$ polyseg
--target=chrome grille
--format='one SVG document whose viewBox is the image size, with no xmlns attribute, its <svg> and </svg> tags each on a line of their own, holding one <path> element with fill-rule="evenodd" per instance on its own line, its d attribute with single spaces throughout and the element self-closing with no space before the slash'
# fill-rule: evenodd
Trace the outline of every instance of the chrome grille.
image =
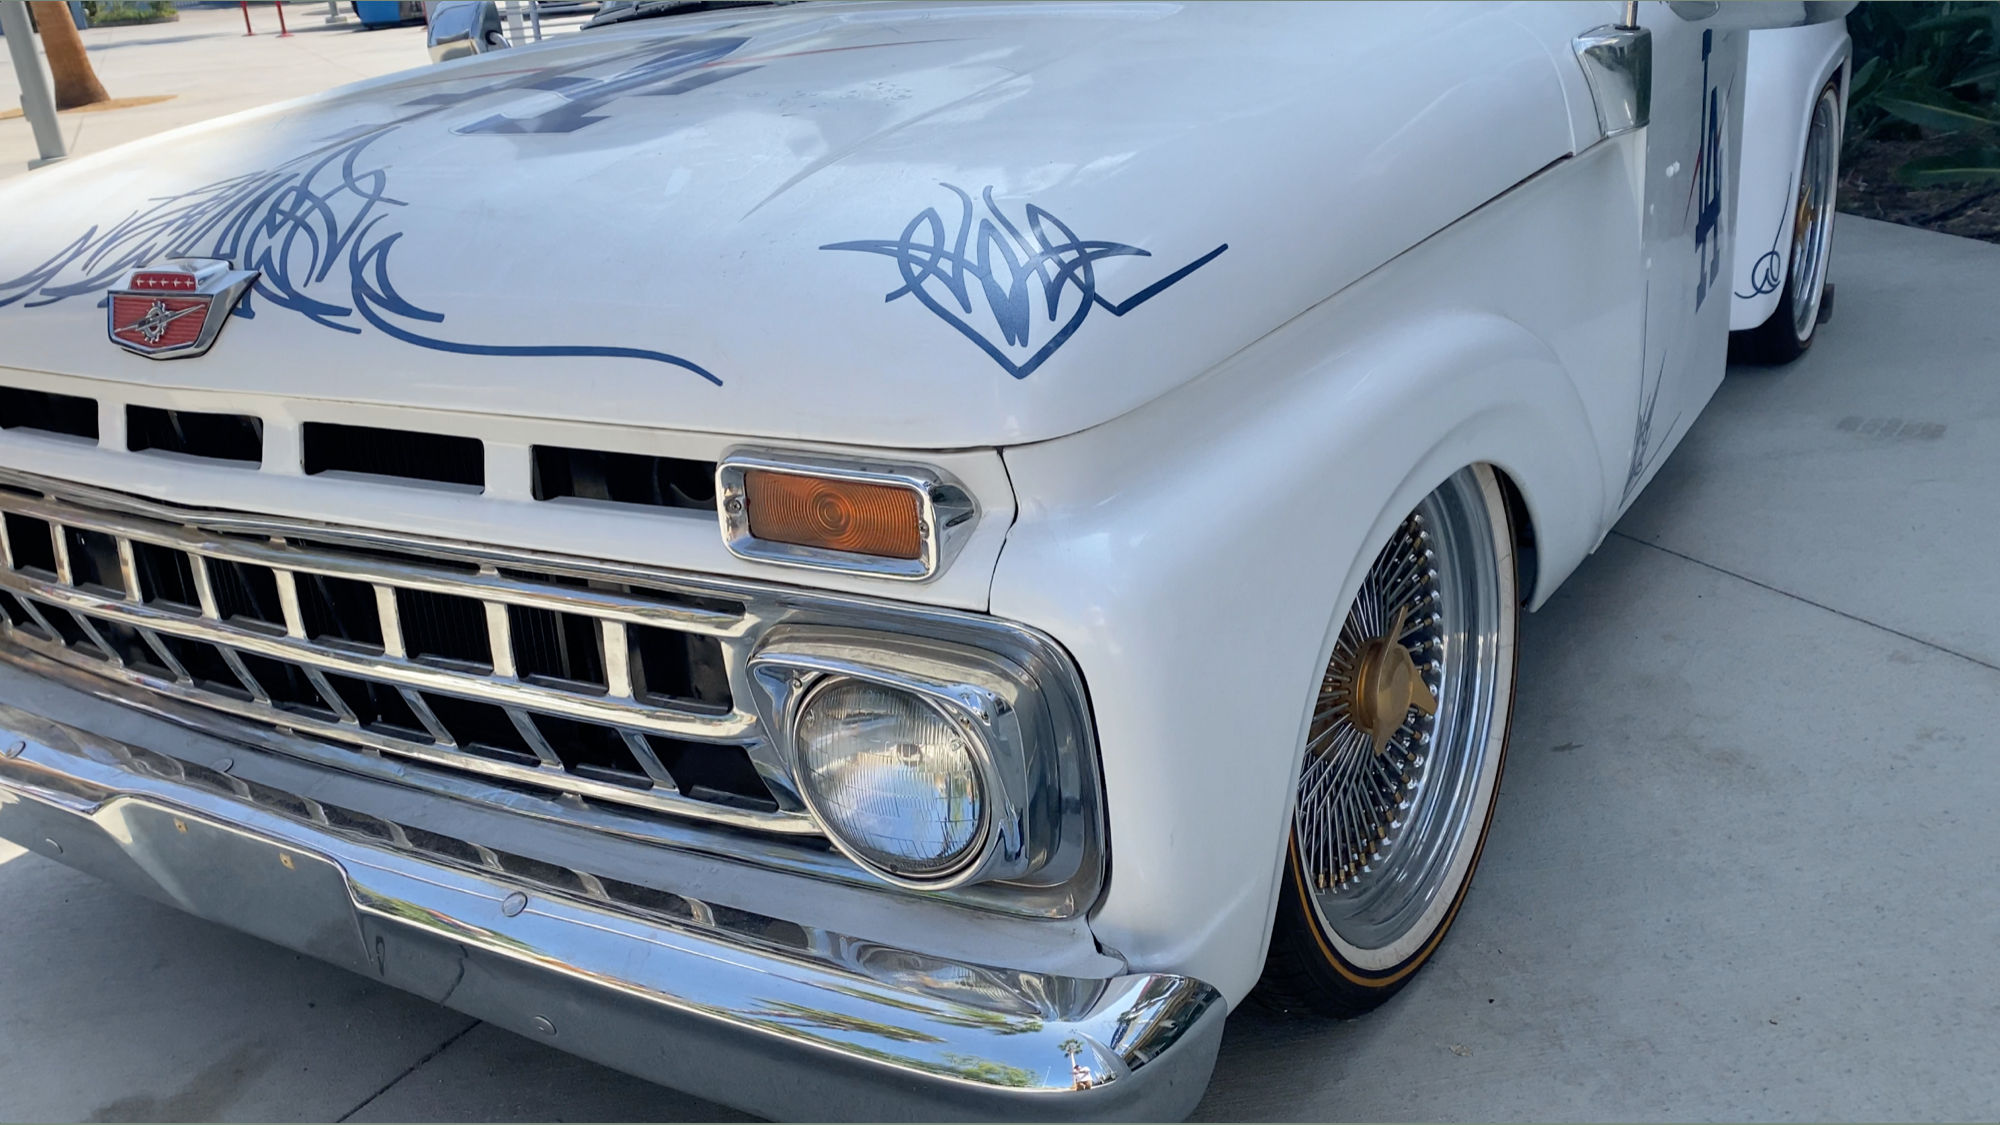
<svg viewBox="0 0 2000 1125">
<path fill-rule="evenodd" d="M 817 834 L 767 747 L 741 678 L 758 620 L 748 596 L 702 585 L 448 544 L 426 544 L 419 555 L 403 537 L 175 509 L 91 489 L 0 488 L 0 599 L 9 643 L 180 699 L 351 749 L 611 806 L 796 836 Z"/>
</svg>

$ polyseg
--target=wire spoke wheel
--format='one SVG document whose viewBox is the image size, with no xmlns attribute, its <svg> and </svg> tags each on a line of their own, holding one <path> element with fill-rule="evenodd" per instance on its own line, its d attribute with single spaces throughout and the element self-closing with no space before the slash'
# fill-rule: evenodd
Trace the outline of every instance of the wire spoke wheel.
<svg viewBox="0 0 2000 1125">
<path fill-rule="evenodd" d="M 1496 476 L 1483 466 L 1462 470 L 1422 501 L 1382 547 L 1348 607 L 1317 689 L 1296 791 L 1286 894 L 1266 979 L 1280 989 L 1336 1014 L 1355 1014 L 1378 1003 L 1427 957 L 1456 912 L 1483 843 L 1501 768 L 1512 699 L 1517 605 L 1508 515 Z M 1310 940 L 1286 941 L 1287 912 Z"/>
<path fill-rule="evenodd" d="M 1795 193 L 1792 198 L 1784 278 L 1775 306 L 1757 327 L 1731 332 L 1730 360 L 1765 365 L 1787 364 L 1801 357 L 1811 345 L 1831 299 L 1828 274 L 1838 181 L 1843 104 L 1838 79 L 1821 88 L 1808 118 Z M 1776 138 L 1762 138 L 1760 143 L 1773 143 Z"/>
<path fill-rule="evenodd" d="M 1794 215 L 1790 262 L 1792 288 L 1792 326 L 1795 337 L 1802 342 L 1808 340 L 1815 330 L 1823 296 L 1837 182 L 1840 101 L 1837 89 L 1829 85 L 1816 101 L 1807 136 Z"/>
</svg>

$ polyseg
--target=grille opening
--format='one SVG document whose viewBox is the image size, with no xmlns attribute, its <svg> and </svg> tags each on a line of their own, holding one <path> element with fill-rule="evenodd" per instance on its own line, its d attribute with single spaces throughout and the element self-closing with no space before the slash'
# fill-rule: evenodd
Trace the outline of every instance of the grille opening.
<svg viewBox="0 0 2000 1125">
<path fill-rule="evenodd" d="M 500 568 L 496 571 L 501 577 L 513 580 L 578 589 L 601 588 L 605 589 L 622 590 L 622 586 L 600 582 L 596 582 L 572 575 L 542 573 L 518 570 L 509 568 Z"/>
<path fill-rule="evenodd" d="M 754 811 L 773 812 L 779 808 L 742 747 L 688 742 L 647 734 L 647 741 L 683 795 L 695 799 Z"/>
<path fill-rule="evenodd" d="M 753 935 L 765 941 L 785 948 L 803 950 L 811 949 L 812 945 L 804 928 L 793 922 L 752 913 L 727 906 L 713 905 L 711 911 L 717 925 L 737 933 Z"/>
<path fill-rule="evenodd" d="M 380 619 L 374 589 L 369 584 L 355 580 L 307 573 L 296 573 L 303 627 L 308 639 L 342 642 L 379 651 L 383 648 Z"/>
<path fill-rule="evenodd" d="M 533 496 L 537 501 L 571 497 L 657 507 L 689 509 L 712 512 L 715 506 L 715 463 L 690 459 L 546 446 L 531 447 Z"/>
<path fill-rule="evenodd" d="M 17 628 L 25 629 L 38 634 L 42 632 L 41 628 L 27 612 L 21 601 L 11 592 L 0 591 L 0 611 L 4 613 L 10 624 Z"/>
<path fill-rule="evenodd" d="M 692 921 L 697 916 L 686 899 L 676 894 L 600 876 L 599 881 L 609 898 L 624 905 L 638 908 L 683 921 Z"/>
<path fill-rule="evenodd" d="M 575 893 L 584 893 L 586 888 L 581 879 L 573 870 L 512 853 L 495 850 L 494 855 L 503 870 L 523 879 Z"/>
<path fill-rule="evenodd" d="M 254 679 L 264 690 L 274 705 L 287 710 L 304 713 L 326 721 L 335 721 L 337 716 L 314 687 L 303 669 L 297 665 L 242 651 L 238 657 Z"/>
<path fill-rule="evenodd" d="M 471 598 L 398 588 L 396 595 L 405 649 L 410 658 L 439 662 L 490 673 L 492 652 L 483 604 Z"/>
<path fill-rule="evenodd" d="M 348 561 L 375 561 L 391 564 L 397 567 L 413 567 L 469 574 L 478 573 L 478 565 L 435 555 L 424 556 L 388 550 L 303 538 L 289 538 L 288 542 L 295 548 L 314 554 L 330 554 Z"/>
<path fill-rule="evenodd" d="M 261 463 L 263 447 L 263 421 L 255 416 L 172 410 L 139 406 L 127 406 L 127 449 L 135 452 L 151 450 L 233 462 Z"/>
<path fill-rule="evenodd" d="M 122 598 L 125 591 L 115 538 L 100 532 L 74 528 L 64 528 L 73 585 L 93 587 Z"/>
<path fill-rule="evenodd" d="M 276 577 L 270 568 L 211 558 L 205 561 L 220 618 L 260 624 L 283 632 L 285 626 Z"/>
<path fill-rule="evenodd" d="M 353 713 L 361 726 L 406 739 L 426 743 L 434 741 L 427 729 L 396 688 L 335 673 L 322 673 L 328 684 Z"/>
<path fill-rule="evenodd" d="M 596 622 L 589 618 L 534 607 L 508 606 L 508 611 L 517 673 L 522 679 L 554 686 L 603 693 L 608 691 Z"/>
<path fill-rule="evenodd" d="M 75 614 L 65 609 L 45 603 L 37 603 L 43 616 L 57 632 L 61 641 L 67 646 L 90 656 L 101 656 L 102 652 L 93 644 L 89 642 L 88 637 Z"/>
<path fill-rule="evenodd" d="M 322 805 L 328 824 L 332 827 L 386 842 L 395 842 L 396 832 L 389 822 L 370 815 L 332 805 Z"/>
<path fill-rule="evenodd" d="M 595 589 L 629 594 L 667 605 L 741 616 L 745 611 L 744 603 L 735 600 L 600 580 L 589 580 L 568 575 L 500 568 L 497 572 L 501 577 L 519 581 L 583 589 Z"/>
<path fill-rule="evenodd" d="M 298 819 L 310 820 L 313 812 L 306 801 L 294 795 L 251 781 L 239 779 L 252 800 L 258 804 L 268 808 L 276 808 Z"/>
<path fill-rule="evenodd" d="M 480 755 L 527 766 L 539 766 L 540 760 L 501 706 L 424 692 L 421 698 L 460 748 Z"/>
<path fill-rule="evenodd" d="M 172 679 L 172 674 L 137 629 L 122 623 L 91 615 L 85 616 L 97 633 L 117 654 L 120 659 L 129 667 L 161 679 Z"/>
<path fill-rule="evenodd" d="M 642 699 L 694 704 L 709 709 L 728 710 L 732 701 L 720 641 L 714 637 L 643 626 L 629 626 L 627 631 L 631 650 L 631 666 L 635 693 Z"/>
<path fill-rule="evenodd" d="M 190 611 L 198 612 L 199 600 L 191 564 L 187 555 L 179 550 L 132 539 L 135 565 L 138 574 L 142 601 L 146 603 L 165 602 Z"/>
<path fill-rule="evenodd" d="M 97 440 L 99 436 L 97 402 L 91 398 L 14 388 L 0 387 L 0 428 L 9 429 L 21 428 Z"/>
<path fill-rule="evenodd" d="M 200 785 L 213 791 L 233 794 L 234 790 L 230 784 L 231 778 L 223 773 L 195 763 L 175 763 L 182 772 L 182 779 Z"/>
<path fill-rule="evenodd" d="M 215 645 L 164 634 L 159 637 L 168 652 L 198 686 L 245 702 L 252 697 L 230 668 Z"/>
<path fill-rule="evenodd" d="M 54 578 L 56 568 L 50 525 L 44 520 L 7 512 L 3 518 L 14 569 L 41 571 L 49 578 Z"/>
<path fill-rule="evenodd" d="M 475 438 L 368 427 L 308 422 L 302 426 L 303 472 L 308 475 L 337 471 L 484 488 L 483 442 Z"/>
<path fill-rule="evenodd" d="M 551 715 L 535 714 L 533 718 L 543 736 L 570 772 L 582 777 L 640 789 L 651 789 L 653 784 L 618 732 L 612 728 Z"/>
<path fill-rule="evenodd" d="M 476 867 L 483 866 L 483 858 L 475 847 L 463 840 L 406 825 L 403 830 L 413 846 L 430 854 L 451 859 L 466 865 Z"/>
</svg>

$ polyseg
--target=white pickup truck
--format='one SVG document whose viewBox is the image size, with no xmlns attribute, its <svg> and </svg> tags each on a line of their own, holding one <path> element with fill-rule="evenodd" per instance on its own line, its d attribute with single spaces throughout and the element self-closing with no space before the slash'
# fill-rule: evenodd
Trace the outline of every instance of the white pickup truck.
<svg viewBox="0 0 2000 1125">
<path fill-rule="evenodd" d="M 1731 349 L 1782 362 L 1808 347 L 1821 317 L 1848 49 L 1840 3 L 1230 4 L 1226 3 L 628 5 L 581 32 L 447 62 L 187 128 L 10 181 L 0 204 L 0 835 L 61 862 L 630 1072 L 767 1115 L 1102 1118 L 1183 1116 L 1207 1084 L 1226 1014 L 1254 991 L 1341 1017 L 1377 1006 L 1428 959 L 1467 898 L 1508 744 L 1518 623 L 1588 555 L 1707 403 Z"/>
</svg>

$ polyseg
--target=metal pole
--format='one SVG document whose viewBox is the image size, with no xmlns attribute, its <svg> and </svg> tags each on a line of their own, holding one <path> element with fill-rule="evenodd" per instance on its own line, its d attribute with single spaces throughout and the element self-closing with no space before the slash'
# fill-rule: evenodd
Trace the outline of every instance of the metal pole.
<svg viewBox="0 0 2000 1125">
<path fill-rule="evenodd" d="M 249 5 L 248 0 L 239 0 L 239 4 L 241 9 L 245 24 L 246 30 L 246 36 L 254 36 L 254 31 L 251 25 Z"/>
<path fill-rule="evenodd" d="M 526 40 L 524 34 L 522 17 L 519 0 L 506 0 L 505 6 L 508 25 L 508 34 L 510 43 L 517 45 L 524 44 Z"/>
<path fill-rule="evenodd" d="M 539 43 L 542 39 L 542 32 L 538 0 L 528 0 L 528 7 L 532 25 L 534 41 Z"/>
<path fill-rule="evenodd" d="M 276 0 L 274 7 L 277 13 L 280 26 L 280 38 L 292 36 L 286 26 L 284 14 L 284 4 L 283 0 Z"/>
<path fill-rule="evenodd" d="M 338 0 L 327 0 L 327 14 L 324 22 L 328 24 L 337 24 L 343 22 L 344 18 L 338 10 Z"/>
<path fill-rule="evenodd" d="M 0 0 L 0 28 L 4 33 L 21 90 L 21 103 L 24 114 L 31 124 L 40 155 L 39 159 L 29 162 L 30 169 L 65 158 L 66 150 L 60 131 L 51 84 L 24 5 Z"/>
</svg>

